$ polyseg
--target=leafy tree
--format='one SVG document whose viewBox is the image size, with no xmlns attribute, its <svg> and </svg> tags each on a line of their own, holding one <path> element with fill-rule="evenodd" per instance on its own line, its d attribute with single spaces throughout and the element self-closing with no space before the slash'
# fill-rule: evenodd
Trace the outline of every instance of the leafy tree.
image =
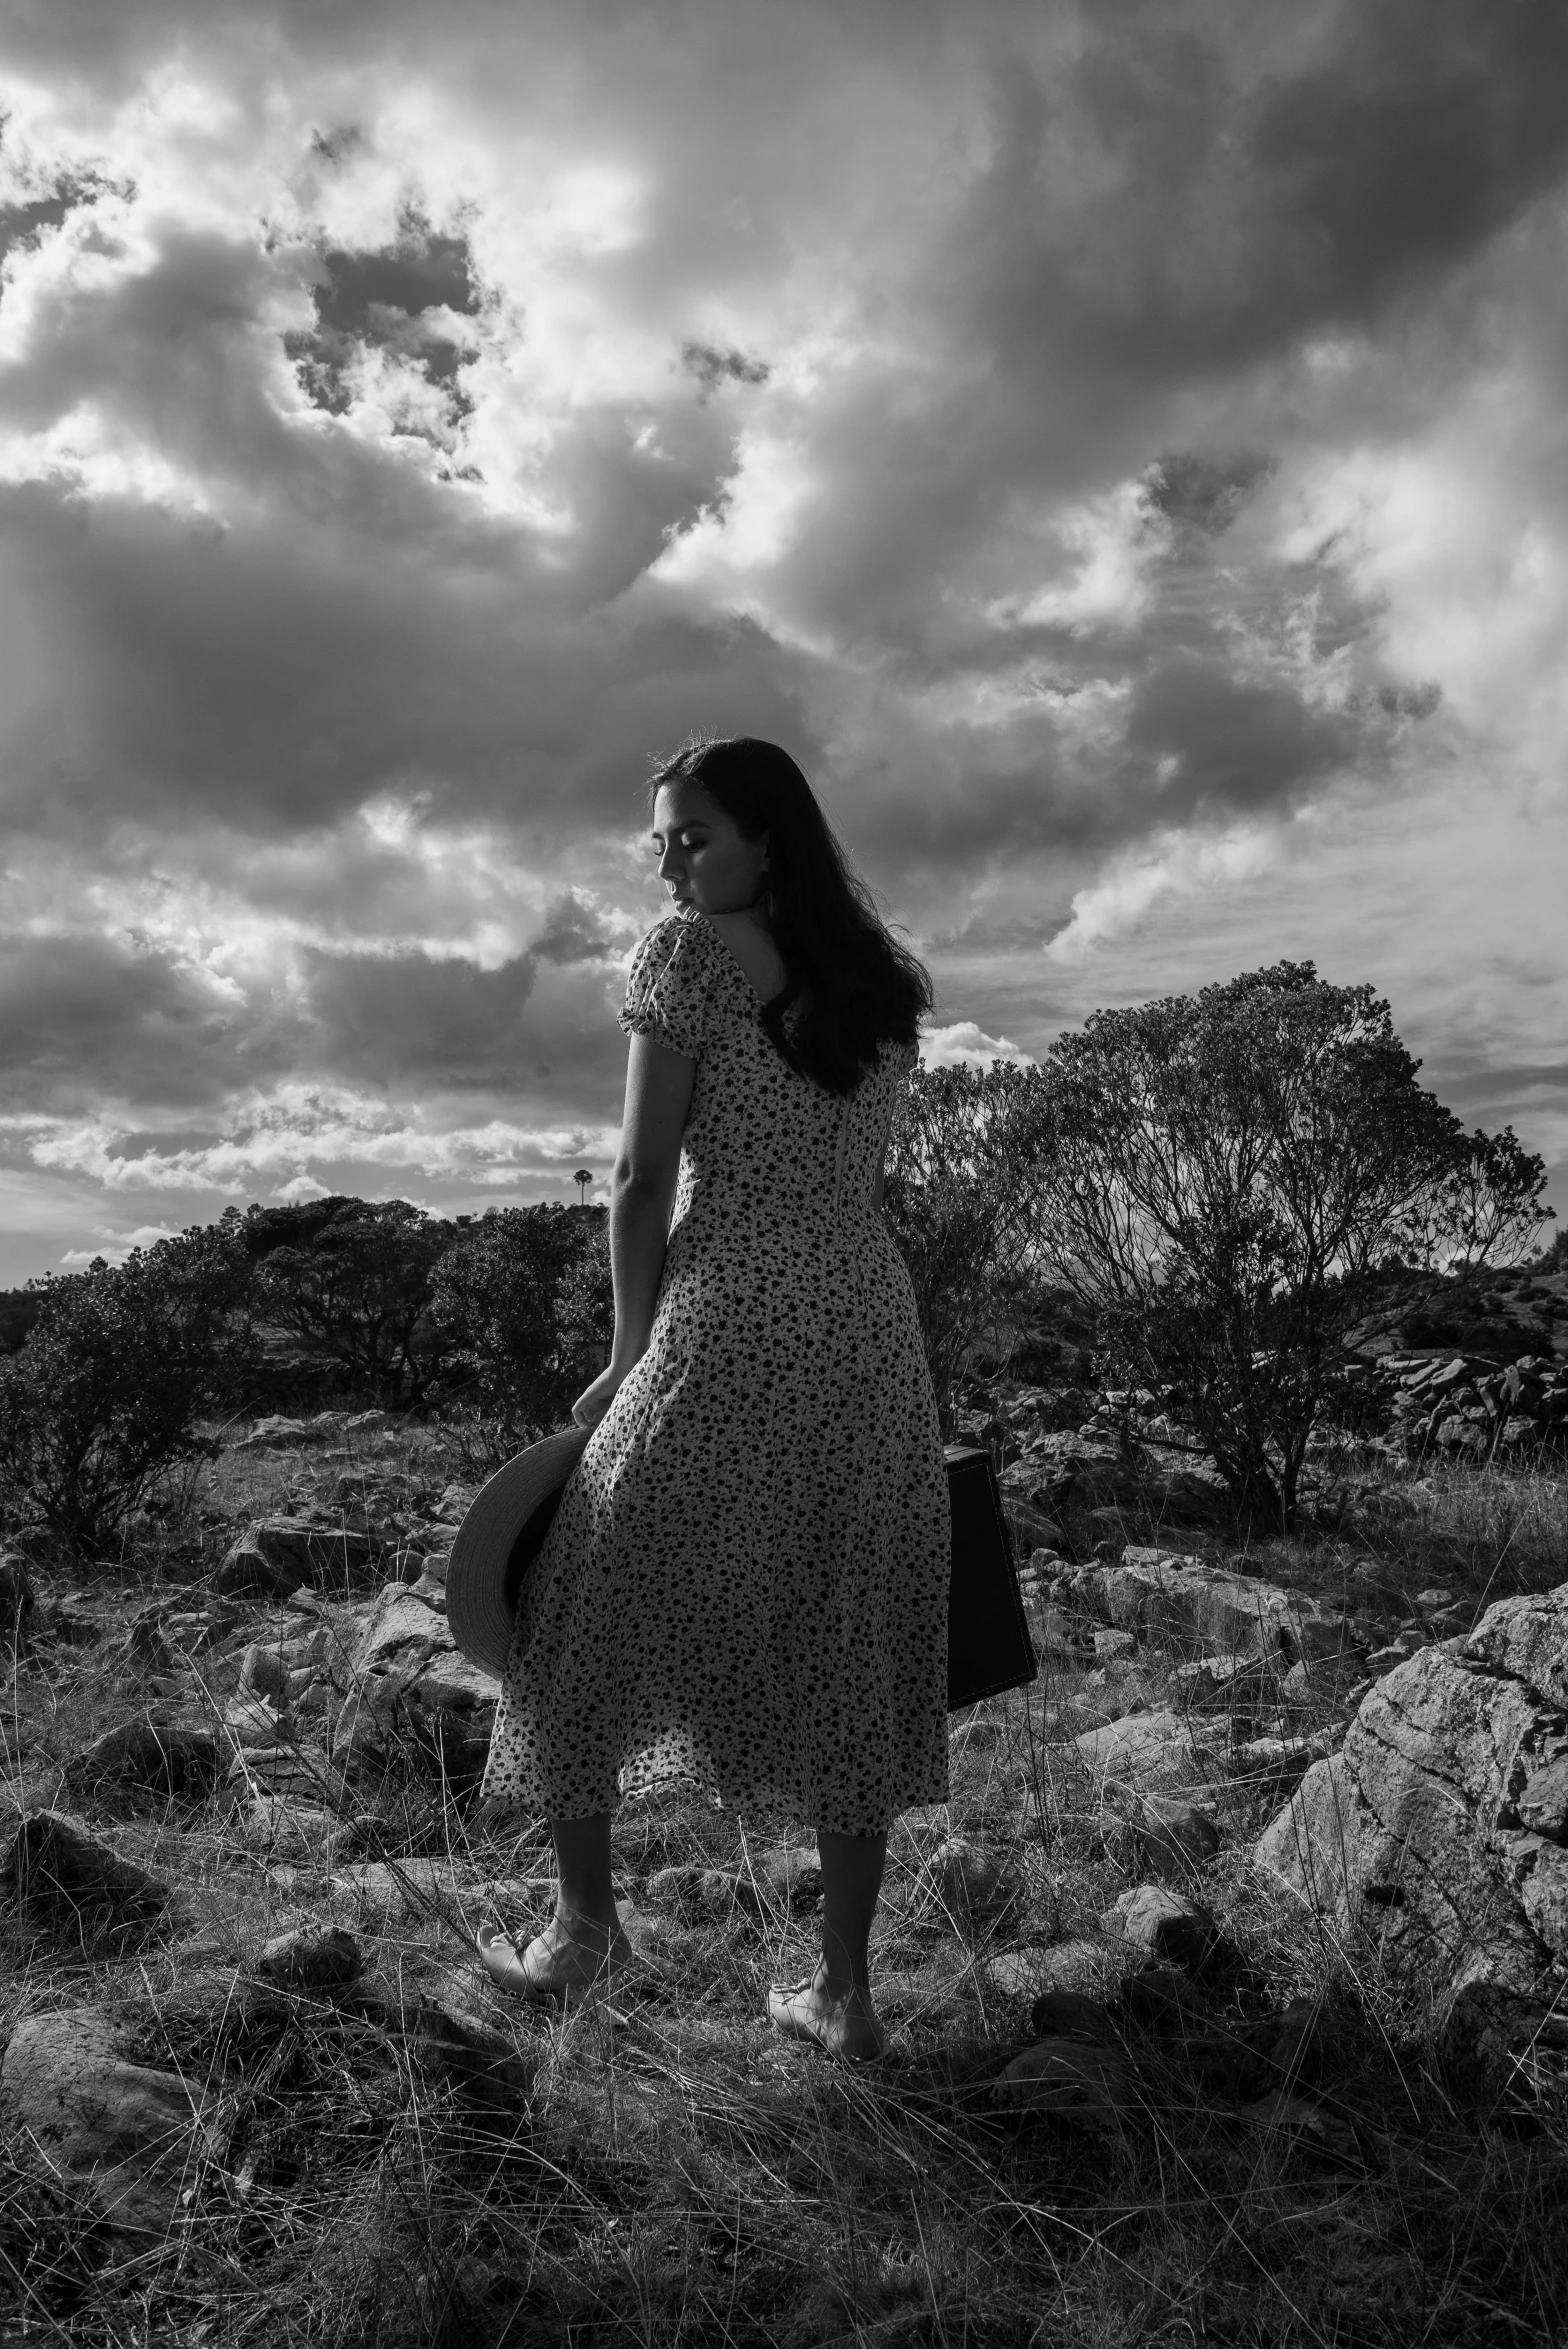
<svg viewBox="0 0 1568 2349">
<path fill-rule="evenodd" d="M 418 1403 L 439 1366 L 440 1344 L 431 1313 L 432 1280 L 440 1257 L 453 1241 L 455 1227 L 404 1201 L 350 1201 L 310 1203 L 281 1244 L 277 1244 L 278 1212 L 253 1209 L 240 1228 L 260 1256 L 253 1289 L 256 1318 L 293 1333 L 309 1350 L 334 1362 L 390 1408 Z"/>
<path fill-rule="evenodd" d="M 891 1137 L 884 1193 L 885 1214 L 909 1270 L 944 1433 L 951 1436 L 955 1413 L 954 1383 L 986 1330 L 1028 1312 L 1030 1221 L 1024 1112 L 1031 1072 L 997 1060 L 985 1072 L 968 1065 L 916 1071 Z"/>
<path fill-rule="evenodd" d="M 0 1291 L 0 1355 L 18 1350 L 38 1317 L 39 1302 L 36 1285 L 21 1289 Z"/>
<path fill-rule="evenodd" d="M 108 1549 L 169 1467 L 204 1450 L 195 1425 L 200 1414 L 223 1403 L 242 1374 L 249 1340 L 243 1311 L 249 1265 L 229 1226 L 187 1231 L 132 1255 L 118 1268 L 97 1259 L 84 1273 L 49 1277 L 32 1287 L 39 1311 L 19 1351 L 0 1362 L 0 1500 L 15 1522 L 42 1521 L 69 1548 L 88 1558 Z"/>
<path fill-rule="evenodd" d="M 584 1380 L 584 1351 L 611 1335 L 614 1309 L 610 1303 L 606 1212 L 602 1209 L 567 1208 L 554 1204 L 490 1211 L 443 1255 L 434 1278 L 431 1308 L 448 1341 L 446 1381 L 458 1373 L 514 1438 L 540 1431 L 562 1418 Z"/>
<path fill-rule="evenodd" d="M 1180 1389 L 1194 1434 L 1244 1504 L 1287 1529 L 1294 1519 L 1309 1434 L 1346 1400 L 1352 1345 L 1371 1335 L 1380 1314 L 1409 1305 L 1408 1281 L 1391 1309 L 1389 1275 L 1417 1271 L 1432 1285 L 1523 1254 L 1543 1219 L 1544 1168 L 1511 1134 L 1470 1133 L 1416 1080 L 1418 1067 L 1393 1031 L 1389 1007 L 1367 986 L 1333 987 L 1308 963 L 1284 962 L 1198 993 L 1093 1016 L 1083 1032 L 1058 1039 L 1029 1094 L 1030 1180 L 1039 1244 L 1098 1317 L 1107 1348 L 1132 1380 Z"/>
</svg>

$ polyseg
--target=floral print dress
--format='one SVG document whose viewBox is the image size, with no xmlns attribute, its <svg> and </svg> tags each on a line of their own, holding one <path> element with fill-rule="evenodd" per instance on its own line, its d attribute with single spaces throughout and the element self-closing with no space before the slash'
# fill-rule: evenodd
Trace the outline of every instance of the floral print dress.
<svg viewBox="0 0 1568 2349">
<path fill-rule="evenodd" d="M 666 1259 L 650 1343 L 592 1435 L 525 1585 L 486 1772 L 485 1796 L 559 1818 L 614 1809 L 618 1794 L 674 1778 L 696 1778 L 733 1806 L 776 1808 L 820 1829 L 880 1833 L 902 1809 L 946 1799 L 945 1641 L 950 1532 L 942 1441 L 907 1271 L 873 1198 L 894 1112 L 916 1058 L 914 1046 L 888 1044 L 850 1097 L 837 1097 L 787 1065 L 763 1028 L 761 1000 L 713 925 L 696 911 L 662 920 L 636 950 L 621 1025 L 697 1062 Z"/>
</svg>

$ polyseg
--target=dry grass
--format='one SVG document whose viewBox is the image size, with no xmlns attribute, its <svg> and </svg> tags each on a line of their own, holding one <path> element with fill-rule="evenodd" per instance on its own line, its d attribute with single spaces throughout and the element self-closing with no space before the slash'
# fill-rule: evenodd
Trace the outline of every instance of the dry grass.
<svg viewBox="0 0 1568 2349">
<path fill-rule="evenodd" d="M 1027 2004 L 993 1985 L 995 1951 L 1089 1932 L 1130 1876 L 1068 1741 L 1089 1720 L 1162 1693 L 1157 1664 L 1097 1686 L 1061 1671 L 954 1722 L 952 1803 L 896 1830 L 876 1952 L 890 2057 L 861 2077 L 778 2041 L 761 2020 L 766 1984 L 810 1969 L 816 1926 L 809 1845 L 797 1830 L 674 1793 L 627 1803 L 616 1826 L 616 1868 L 652 1970 L 641 1989 L 564 2019 L 500 2000 L 450 1929 L 421 1905 L 368 1904 L 342 1875 L 356 1854 L 437 1855 L 449 1917 L 471 1927 L 499 1882 L 516 1925 L 547 1904 L 543 1837 L 484 1826 L 407 1754 L 372 1791 L 355 1838 L 284 1868 L 213 1804 L 84 1804 L 125 1850 L 182 1887 L 182 1915 L 167 1934 L 115 1955 L 7 1925 L 4 2014 L 87 2002 L 117 2010 L 145 2061 L 179 2070 L 215 2124 L 166 2232 L 144 2240 L 107 2235 L 78 2190 L 47 2182 L 24 2144 L 0 2153 L 0 2339 L 132 2347 L 459 2344 L 465 2349 L 867 2344 L 1110 2349 L 1209 2342 L 1341 2349 L 1552 2342 L 1568 2329 L 1568 2127 L 1550 2096 L 1533 2110 L 1463 2111 L 1443 2089 L 1424 2024 L 1366 1946 L 1280 1912 L 1244 1856 L 1271 1798 L 1216 1771 L 1230 1836 L 1203 1884 L 1242 1961 L 1203 2001 L 1202 2026 L 1221 2035 L 1294 1998 L 1314 2000 L 1319 2020 L 1305 2111 L 1272 2124 L 1200 2078 L 1167 2035 L 1123 2023 L 1135 2085 L 1129 2111 L 1095 2128 L 999 2111 L 991 2083 L 1031 2035 Z M 1538 1570 L 1563 1536 L 1563 1489 L 1527 1479 L 1509 1496 L 1475 1475 L 1391 1522 L 1390 1585 L 1462 1578 L 1471 1593 Z M 86 1649 L 54 1651 L 17 1672 L 10 1695 L 12 1801 L 50 1799 L 63 1757 L 142 1694 Z M 368 1961 L 361 1985 L 335 2000 L 269 1990 L 253 1974 L 261 1943 L 287 1924 L 328 1916 L 355 1929 Z M 998 1889 L 975 1910 L 937 1889 L 928 1855 L 951 1831 L 995 1862 Z M 417 2024 L 431 1998 L 497 2033 L 511 2062 L 455 2065 Z M 300 1467 L 265 1457 L 245 1464 L 244 1507 L 272 1507 Z M 238 1639 L 197 1662 L 202 1688 L 221 1702 L 237 1669 Z M 1341 1554 L 1308 1545 L 1295 1563 L 1328 1578 Z"/>
</svg>

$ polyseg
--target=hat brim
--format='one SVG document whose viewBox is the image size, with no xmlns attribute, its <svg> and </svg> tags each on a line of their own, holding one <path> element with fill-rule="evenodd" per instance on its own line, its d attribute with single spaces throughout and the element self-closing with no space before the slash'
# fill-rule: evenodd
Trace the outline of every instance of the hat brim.
<svg viewBox="0 0 1568 2349">
<path fill-rule="evenodd" d="M 445 1584 L 447 1622 L 458 1648 L 475 1665 L 499 1680 L 504 1674 L 512 1640 L 522 1573 L 544 1540 L 568 1480 L 594 1430 L 574 1425 L 539 1441 L 509 1461 L 486 1482 L 463 1517 L 450 1557 Z"/>
</svg>

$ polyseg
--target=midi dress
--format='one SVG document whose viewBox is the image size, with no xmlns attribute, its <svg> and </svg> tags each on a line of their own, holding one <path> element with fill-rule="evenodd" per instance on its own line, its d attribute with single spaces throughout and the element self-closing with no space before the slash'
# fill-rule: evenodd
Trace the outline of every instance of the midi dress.
<svg viewBox="0 0 1568 2349">
<path fill-rule="evenodd" d="M 761 999 L 715 928 L 695 910 L 659 922 L 636 950 L 620 1025 L 697 1063 L 651 1340 L 592 1434 L 524 1584 L 484 1781 L 484 1798 L 561 1818 L 615 1809 L 618 1796 L 671 1780 L 692 1779 L 738 1810 L 773 1809 L 830 1832 L 880 1833 L 901 1810 L 947 1799 L 946 1621 L 951 1526 L 940 1428 L 907 1269 L 873 1197 L 895 1111 L 917 1056 L 913 1044 L 886 1043 L 852 1094 L 840 1098 L 788 1064 L 764 1028 Z"/>
</svg>

